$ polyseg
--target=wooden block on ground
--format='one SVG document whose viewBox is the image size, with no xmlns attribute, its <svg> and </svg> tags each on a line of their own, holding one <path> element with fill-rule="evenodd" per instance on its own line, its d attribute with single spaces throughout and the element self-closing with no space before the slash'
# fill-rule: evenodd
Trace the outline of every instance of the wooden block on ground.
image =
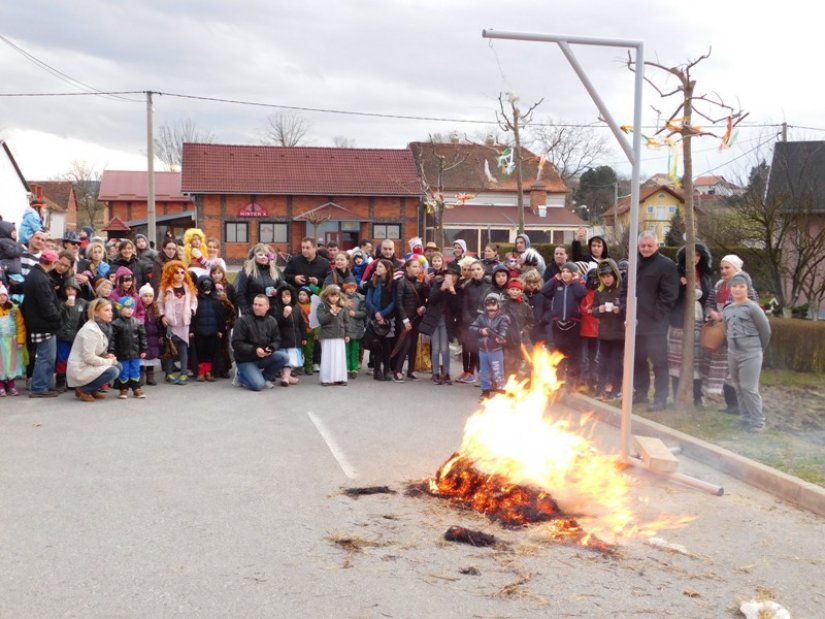
<svg viewBox="0 0 825 619">
<path fill-rule="evenodd" d="M 678 460 L 664 443 L 658 438 L 638 436 L 634 436 L 634 447 L 639 453 L 646 466 L 652 471 L 664 473 L 671 473 L 677 471 L 679 463 Z"/>
</svg>

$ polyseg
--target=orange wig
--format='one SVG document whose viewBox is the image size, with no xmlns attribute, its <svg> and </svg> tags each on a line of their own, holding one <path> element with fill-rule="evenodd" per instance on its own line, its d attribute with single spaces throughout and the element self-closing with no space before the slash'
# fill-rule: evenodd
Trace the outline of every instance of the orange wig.
<svg viewBox="0 0 825 619">
<path fill-rule="evenodd" d="M 184 270 L 184 284 L 189 288 L 193 295 L 197 295 L 197 289 L 191 278 L 187 269 L 183 262 L 176 260 L 171 260 L 164 265 L 159 289 L 162 293 L 173 286 L 175 270 L 179 268 Z"/>
</svg>

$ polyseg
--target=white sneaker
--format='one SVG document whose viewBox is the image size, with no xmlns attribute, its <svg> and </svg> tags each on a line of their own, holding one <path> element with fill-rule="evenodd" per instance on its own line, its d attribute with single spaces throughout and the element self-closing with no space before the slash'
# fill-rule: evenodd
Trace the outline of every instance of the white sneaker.
<svg viewBox="0 0 825 619">
<path fill-rule="evenodd" d="M 320 368 L 319 364 L 314 364 L 313 367 L 313 371 L 316 372 L 320 372 Z"/>
<path fill-rule="evenodd" d="M 273 382 L 267 380 L 264 385 L 266 389 L 274 389 L 275 386 Z"/>
<path fill-rule="evenodd" d="M 237 387 L 241 386 L 239 379 L 238 373 L 236 370 L 233 375 L 232 380 L 231 382 L 232 386 Z"/>
</svg>

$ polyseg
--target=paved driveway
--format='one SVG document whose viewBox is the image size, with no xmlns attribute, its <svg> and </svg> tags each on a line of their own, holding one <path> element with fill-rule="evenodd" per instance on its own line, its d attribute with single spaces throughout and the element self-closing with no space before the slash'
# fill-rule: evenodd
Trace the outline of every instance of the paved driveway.
<svg viewBox="0 0 825 619">
<path fill-rule="evenodd" d="M 478 388 L 466 386 L 436 387 L 428 383 L 377 383 L 363 375 L 345 388 L 306 384 L 255 394 L 227 384 L 148 387 L 149 399 L 82 404 L 69 395 L 53 400 L 4 399 L 0 404 L 0 617 L 735 617 L 738 603 L 764 589 L 799 617 L 822 616 L 825 545 L 822 520 L 684 458 L 681 470 L 725 486 L 726 495 L 715 497 L 634 472 L 634 494 L 644 518 L 663 513 L 695 515 L 698 519 L 686 528 L 661 533 L 666 540 L 687 546 L 688 556 L 632 542 L 615 557 L 544 541 L 539 529 L 506 531 L 473 514 L 456 512 L 439 499 L 405 497 L 404 483 L 429 475 L 458 447 L 465 418 L 477 407 Z M 508 544 L 496 549 L 480 549 L 443 542 L 443 532 L 454 523 L 494 533 Z M 341 494 L 341 487 L 388 484 L 400 493 L 350 498 Z M 617 447 L 617 430 L 600 425 L 596 437 L 608 449 Z M 477 575 L 459 572 L 474 567 Z"/>
</svg>

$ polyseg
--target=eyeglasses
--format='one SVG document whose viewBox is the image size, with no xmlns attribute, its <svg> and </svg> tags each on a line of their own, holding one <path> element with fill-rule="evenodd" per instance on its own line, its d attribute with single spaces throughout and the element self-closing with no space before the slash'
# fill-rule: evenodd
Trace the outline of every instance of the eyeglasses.
<svg viewBox="0 0 825 619">
<path fill-rule="evenodd" d="M 175 274 L 181 275 L 185 274 L 185 270 L 181 269 L 176 269 L 175 272 Z"/>
</svg>

